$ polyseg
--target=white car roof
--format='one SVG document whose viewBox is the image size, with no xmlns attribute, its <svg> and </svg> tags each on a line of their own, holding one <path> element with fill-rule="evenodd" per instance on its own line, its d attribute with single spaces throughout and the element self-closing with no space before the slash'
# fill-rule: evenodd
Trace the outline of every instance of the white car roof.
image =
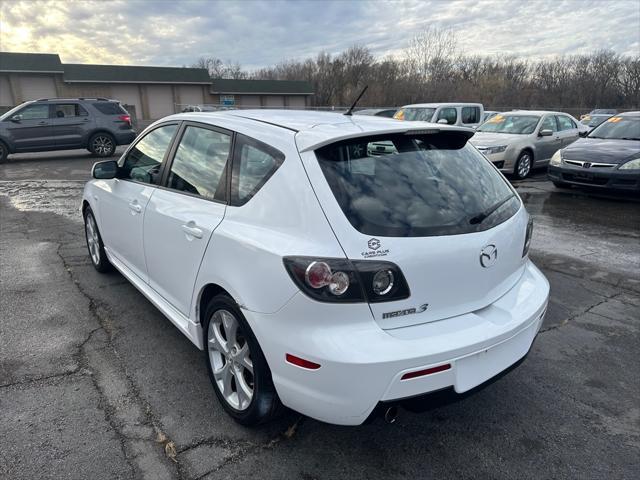
<svg viewBox="0 0 640 480">
<path fill-rule="evenodd" d="M 437 102 L 433 103 L 426 103 L 412 104 L 406 105 L 400 108 L 431 108 L 446 107 L 469 106 L 483 107 L 483 104 L 479 103 L 457 102 L 446 102 L 440 103 Z"/>
<path fill-rule="evenodd" d="M 286 129 L 295 133 L 295 140 L 299 151 L 313 150 L 330 143 L 359 136 L 395 133 L 403 133 L 411 131 L 432 130 L 438 130 L 461 131 L 469 133 L 475 132 L 471 128 L 422 122 L 407 122 L 384 117 L 372 116 L 347 116 L 341 113 L 312 111 L 306 110 L 278 110 L 265 109 L 261 110 L 231 110 L 215 112 L 183 113 L 164 118 L 163 121 L 171 120 L 191 120 L 225 127 L 226 123 L 220 121 L 224 119 L 231 125 L 226 127 L 233 129 L 233 125 L 254 126 L 262 130 L 267 129 Z"/>
</svg>

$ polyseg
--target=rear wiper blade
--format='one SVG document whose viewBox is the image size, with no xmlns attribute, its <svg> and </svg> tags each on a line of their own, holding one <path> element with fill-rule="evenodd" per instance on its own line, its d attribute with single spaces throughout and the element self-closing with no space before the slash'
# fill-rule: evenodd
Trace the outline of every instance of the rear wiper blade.
<svg viewBox="0 0 640 480">
<path fill-rule="evenodd" d="M 503 205 L 516 195 L 512 192 L 510 195 L 496 203 L 482 212 L 470 218 L 469 223 L 473 225 L 482 223 L 482 222 L 496 211 Z"/>
</svg>

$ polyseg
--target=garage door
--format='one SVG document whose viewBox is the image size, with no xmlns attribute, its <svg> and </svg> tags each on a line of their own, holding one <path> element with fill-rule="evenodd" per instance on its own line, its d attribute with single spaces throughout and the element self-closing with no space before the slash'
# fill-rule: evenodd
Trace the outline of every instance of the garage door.
<svg viewBox="0 0 640 480">
<path fill-rule="evenodd" d="M 301 108 L 299 109 L 305 108 L 305 97 L 303 96 L 289 96 L 288 99 L 288 103 L 290 108 L 297 108 L 295 109 Z"/>
<path fill-rule="evenodd" d="M 53 77 L 43 76 L 42 77 L 36 76 L 20 76 L 19 79 L 20 84 L 24 101 L 31 100 L 35 100 L 41 98 L 54 98 L 57 96 Z"/>
<path fill-rule="evenodd" d="M 265 97 L 264 95 L 265 101 L 265 106 L 270 107 L 284 107 L 284 97 L 279 95 L 266 95 Z"/>
<path fill-rule="evenodd" d="M 150 119 L 155 120 L 174 113 L 174 105 L 171 87 L 167 85 L 147 85 L 147 97 L 149 105 L 149 109 Z"/>
<path fill-rule="evenodd" d="M 112 92 L 111 95 L 112 99 L 118 100 L 122 105 L 133 105 L 135 108 L 136 117 L 140 118 L 142 114 L 142 111 L 139 94 L 138 85 L 113 85 L 111 88 Z"/>
<path fill-rule="evenodd" d="M 199 85 L 183 85 L 178 87 L 180 96 L 180 103 L 183 105 L 199 105 L 204 103 L 203 98 L 203 87 Z"/>
</svg>

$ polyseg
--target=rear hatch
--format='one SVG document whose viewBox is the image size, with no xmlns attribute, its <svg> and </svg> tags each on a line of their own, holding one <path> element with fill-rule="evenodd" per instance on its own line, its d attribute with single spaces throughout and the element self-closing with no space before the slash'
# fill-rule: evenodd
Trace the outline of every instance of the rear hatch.
<svg viewBox="0 0 640 480">
<path fill-rule="evenodd" d="M 348 258 L 358 260 L 393 262 L 402 271 L 410 292 L 408 298 L 377 299 L 369 304 L 376 321 L 384 330 L 440 320 L 484 308 L 506 293 L 519 280 L 524 268 L 523 252 L 528 216 L 514 190 L 499 172 L 481 155 L 466 143 L 470 133 L 434 130 L 428 133 L 411 133 L 355 138 L 328 145 L 314 151 L 320 169 L 310 169 L 325 178 L 312 179 L 319 199 L 335 233 Z M 370 154 L 380 144 L 393 145 L 386 154 Z"/>
<path fill-rule="evenodd" d="M 103 100 L 92 102 L 92 106 L 102 114 L 102 124 L 107 123 L 107 124 L 111 123 L 116 130 L 130 130 L 133 128 L 132 123 L 132 118 L 126 109 L 117 101 Z"/>
</svg>

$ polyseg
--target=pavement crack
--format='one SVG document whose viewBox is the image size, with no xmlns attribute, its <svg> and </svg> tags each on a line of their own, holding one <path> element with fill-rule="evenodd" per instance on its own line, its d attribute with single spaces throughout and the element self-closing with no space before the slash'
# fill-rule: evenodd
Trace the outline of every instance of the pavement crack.
<svg viewBox="0 0 640 480">
<path fill-rule="evenodd" d="M 611 297 L 605 297 L 605 298 L 596 303 L 589 306 L 576 313 L 565 319 L 557 325 L 553 325 L 539 330 L 539 333 L 544 333 L 550 331 L 559 329 L 565 326 L 578 317 L 588 312 L 592 309 L 602 304 L 607 302 Z"/>
</svg>

